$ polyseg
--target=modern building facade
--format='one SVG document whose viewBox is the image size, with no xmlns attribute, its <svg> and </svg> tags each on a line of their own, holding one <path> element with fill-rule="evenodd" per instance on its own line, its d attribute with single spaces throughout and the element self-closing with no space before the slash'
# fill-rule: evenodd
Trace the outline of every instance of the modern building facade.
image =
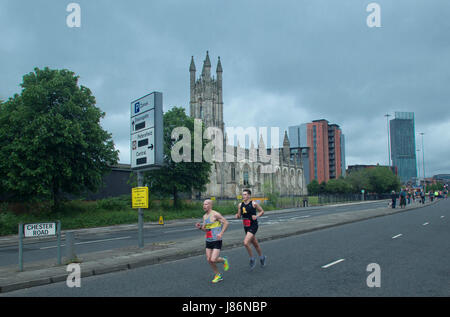
<svg viewBox="0 0 450 317">
<path fill-rule="evenodd" d="M 395 112 L 395 118 L 390 121 L 390 131 L 391 153 L 392 164 L 397 168 L 401 183 L 405 183 L 417 177 L 416 149 L 415 138 L 415 127 L 414 112 Z"/>
<path fill-rule="evenodd" d="M 325 119 L 315 120 L 313 122 L 289 127 L 289 136 L 291 140 L 291 151 L 295 151 L 302 154 L 301 158 L 305 169 L 308 168 L 307 176 L 307 184 L 315 178 L 319 183 L 326 182 L 330 179 L 335 179 L 345 175 L 345 138 L 340 127 L 336 124 L 331 124 Z"/>
</svg>

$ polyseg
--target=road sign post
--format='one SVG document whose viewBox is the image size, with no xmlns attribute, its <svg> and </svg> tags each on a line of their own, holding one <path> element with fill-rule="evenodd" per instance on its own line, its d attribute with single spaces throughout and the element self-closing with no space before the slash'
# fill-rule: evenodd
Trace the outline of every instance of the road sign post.
<svg viewBox="0 0 450 317">
<path fill-rule="evenodd" d="M 143 229 L 144 219 L 143 208 L 148 208 L 148 188 L 145 190 L 143 186 L 143 172 L 148 170 L 157 169 L 163 166 L 163 112 L 162 93 L 158 92 L 154 92 L 136 100 L 131 103 L 130 137 L 131 155 L 131 169 L 137 172 L 137 176 L 138 188 L 134 188 L 132 194 L 133 208 L 138 208 L 138 247 L 144 248 Z"/>
<path fill-rule="evenodd" d="M 138 245 L 141 249 L 142 248 L 144 247 L 143 230 L 143 225 L 144 221 L 143 216 L 143 211 L 141 207 L 139 207 L 138 210 Z M 142 188 L 143 182 L 143 177 L 142 172 L 138 171 L 137 173 L 138 183 L 139 188 Z M 147 192 L 147 200 L 148 198 L 148 190 Z M 147 207 L 148 209 L 148 204 Z"/>
<path fill-rule="evenodd" d="M 61 243 L 60 239 L 61 233 L 61 221 L 46 223 L 41 223 L 27 224 L 19 223 L 18 227 L 19 237 L 19 271 L 23 271 L 23 238 L 36 237 L 57 236 L 57 258 L 58 264 L 61 264 Z"/>
<path fill-rule="evenodd" d="M 57 222 L 57 261 L 58 265 L 61 265 L 61 222 L 59 219 Z"/>
<path fill-rule="evenodd" d="M 18 227 L 19 233 L 19 271 L 22 272 L 23 270 L 23 224 L 21 223 L 19 223 L 19 229 Z"/>
</svg>

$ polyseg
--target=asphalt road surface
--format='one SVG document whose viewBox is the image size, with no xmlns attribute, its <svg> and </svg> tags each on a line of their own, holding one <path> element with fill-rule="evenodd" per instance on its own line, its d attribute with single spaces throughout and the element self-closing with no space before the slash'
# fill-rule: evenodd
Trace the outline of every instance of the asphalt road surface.
<svg viewBox="0 0 450 317">
<path fill-rule="evenodd" d="M 137 225 L 127 231 L 105 232 L 87 235 L 76 235 L 76 254 L 80 254 L 121 248 L 138 245 L 137 230 Z M 277 224 L 281 222 L 288 221 L 292 218 L 312 217 L 335 213 L 386 207 L 387 201 L 378 201 L 361 204 L 354 204 L 332 207 L 328 206 L 302 208 L 288 213 L 276 214 L 266 213 L 259 221 L 261 226 Z M 198 237 L 198 230 L 194 227 L 194 223 L 202 219 L 193 219 L 192 222 L 183 225 L 167 227 L 163 226 L 156 226 L 144 229 L 144 240 L 145 244 L 158 243 L 162 243 L 182 239 L 188 239 L 191 237 Z M 30 243 L 26 243 L 23 250 L 24 263 L 55 258 L 57 253 L 56 241 L 45 241 L 47 242 Z M 18 245 L 0 247 L 0 266 L 13 265 L 18 263 Z M 237 219 L 231 219 L 229 229 L 242 228 L 242 221 Z M 62 240 L 62 254 L 65 255 L 64 244 Z"/>
<path fill-rule="evenodd" d="M 63 282 L 7 293 L 1 296 L 202 296 L 212 297 L 217 296 L 229 297 L 256 296 L 272 297 L 281 296 L 450 296 L 450 199 L 429 206 L 393 215 L 375 218 L 316 231 L 286 238 L 268 241 L 261 244 L 263 251 L 267 256 L 267 265 L 264 269 L 258 266 L 252 271 L 248 268 L 248 256 L 244 247 L 223 251 L 222 254 L 228 256 L 231 267 L 229 271 L 224 273 L 224 280 L 218 284 L 211 284 L 213 274 L 203 255 L 171 262 L 108 274 L 82 278 L 80 288 L 70 288 Z M 373 287 L 368 287 L 368 279 L 370 284 L 379 283 Z M 371 268 L 375 266 L 379 267 L 378 271 Z"/>
</svg>

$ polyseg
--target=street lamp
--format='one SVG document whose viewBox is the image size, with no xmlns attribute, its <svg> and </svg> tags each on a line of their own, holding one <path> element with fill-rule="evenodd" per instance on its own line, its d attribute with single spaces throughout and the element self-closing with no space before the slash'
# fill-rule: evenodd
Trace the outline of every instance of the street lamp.
<svg viewBox="0 0 450 317">
<path fill-rule="evenodd" d="M 386 117 L 387 127 L 388 146 L 388 164 L 389 168 L 391 166 L 390 149 L 390 137 L 389 124 L 389 120 L 388 118 L 392 115 L 388 114 L 383 115 Z"/>
<path fill-rule="evenodd" d="M 418 133 L 421 135 L 422 143 L 422 165 L 423 173 L 424 185 L 425 186 L 426 184 L 425 175 L 424 158 L 424 141 L 423 137 L 424 133 Z M 425 187 L 424 186 L 424 188 L 425 191 Z"/>
<path fill-rule="evenodd" d="M 417 176 L 418 184 L 415 185 L 420 186 L 420 170 L 419 155 L 420 149 L 418 148 L 416 149 L 417 153 L 416 157 L 417 161 Z"/>
</svg>

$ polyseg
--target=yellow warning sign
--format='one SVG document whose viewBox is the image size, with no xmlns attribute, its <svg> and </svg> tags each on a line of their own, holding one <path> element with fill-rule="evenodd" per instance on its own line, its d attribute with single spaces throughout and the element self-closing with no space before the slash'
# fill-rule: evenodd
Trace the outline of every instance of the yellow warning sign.
<svg viewBox="0 0 450 317">
<path fill-rule="evenodd" d="M 161 215 L 159 218 L 159 224 L 162 225 L 164 224 L 163 218 Z"/>
<path fill-rule="evenodd" d="M 238 195 L 237 198 L 238 200 L 242 200 L 242 195 Z"/>
<path fill-rule="evenodd" d="M 213 195 L 211 198 L 212 201 L 215 201 L 216 199 Z"/>
<path fill-rule="evenodd" d="M 148 196 L 149 198 L 148 191 L 148 187 L 135 187 L 137 188 L 132 188 L 132 208 L 148 208 Z"/>
</svg>

